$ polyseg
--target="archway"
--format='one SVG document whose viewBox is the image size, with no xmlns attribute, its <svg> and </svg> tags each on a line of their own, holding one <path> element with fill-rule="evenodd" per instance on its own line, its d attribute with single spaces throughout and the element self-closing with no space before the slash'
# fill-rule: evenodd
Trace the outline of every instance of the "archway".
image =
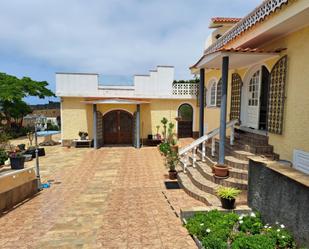
<svg viewBox="0 0 309 249">
<path fill-rule="evenodd" d="M 103 116 L 103 130 L 104 144 L 132 144 L 133 142 L 133 116 L 128 112 L 121 110 L 114 110 L 107 113 Z"/>
<path fill-rule="evenodd" d="M 178 118 L 179 116 L 178 125 L 178 137 L 181 138 L 192 137 L 193 133 L 192 129 L 193 127 L 193 109 L 191 105 L 186 103 L 184 104 L 182 104 L 178 109 Z"/>
</svg>

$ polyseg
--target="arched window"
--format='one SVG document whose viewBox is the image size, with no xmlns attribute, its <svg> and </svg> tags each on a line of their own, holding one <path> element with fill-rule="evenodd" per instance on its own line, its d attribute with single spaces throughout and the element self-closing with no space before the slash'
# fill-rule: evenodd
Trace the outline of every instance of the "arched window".
<svg viewBox="0 0 309 249">
<path fill-rule="evenodd" d="M 211 80 L 209 84 L 209 89 L 208 93 L 209 91 L 208 104 L 210 106 L 216 106 L 216 101 L 217 89 L 217 85 L 215 80 Z"/>
<path fill-rule="evenodd" d="M 222 79 L 220 79 L 217 84 L 217 90 L 216 101 L 216 105 L 217 107 L 221 107 L 221 102 L 222 86 Z"/>
</svg>

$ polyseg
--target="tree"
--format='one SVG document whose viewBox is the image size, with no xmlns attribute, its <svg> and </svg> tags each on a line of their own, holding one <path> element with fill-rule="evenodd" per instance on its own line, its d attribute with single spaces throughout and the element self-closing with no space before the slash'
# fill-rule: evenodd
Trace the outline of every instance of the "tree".
<svg viewBox="0 0 309 249">
<path fill-rule="evenodd" d="M 49 82 L 43 81 L 35 81 L 28 77 L 24 77 L 20 79 L 14 76 L 3 73 L 0 73 L 0 111 L 4 117 L 3 118 L 7 121 L 7 125 L 10 126 L 12 117 L 16 121 L 20 119 L 24 116 L 31 112 L 30 107 L 22 99 L 28 96 L 36 96 L 42 99 L 42 98 L 55 96 L 53 92 L 47 88 Z"/>
</svg>

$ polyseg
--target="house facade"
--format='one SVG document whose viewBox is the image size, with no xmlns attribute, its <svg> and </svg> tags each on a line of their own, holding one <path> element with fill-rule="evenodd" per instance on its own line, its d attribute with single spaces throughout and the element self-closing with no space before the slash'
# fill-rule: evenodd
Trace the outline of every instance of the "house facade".
<svg viewBox="0 0 309 249">
<path fill-rule="evenodd" d="M 173 83 L 174 79 L 174 67 L 168 66 L 159 66 L 154 70 L 150 71 L 149 75 L 135 75 L 133 85 L 121 86 L 107 86 L 100 83 L 100 74 L 68 73 L 56 73 L 56 93 L 61 99 L 62 141 L 77 139 L 79 131 L 83 131 L 89 133 L 89 138 L 94 140 L 94 146 L 97 148 L 109 144 L 128 144 L 138 147 L 149 140 L 154 139 L 157 133 L 162 134 L 163 127 L 160 120 L 164 117 L 175 124 L 175 129 L 180 137 L 195 136 L 198 131 L 198 116 L 196 102 L 196 97 L 198 84 L 194 83 Z M 186 116 L 188 109 L 191 114 Z M 178 120 L 180 116 L 183 116 L 182 120 Z"/>
<path fill-rule="evenodd" d="M 222 122 L 222 112 L 226 113 L 223 123 L 235 119 L 239 119 L 238 128 L 245 131 L 267 136 L 270 144 L 274 146 L 274 152 L 278 154 L 280 158 L 295 162 L 300 162 L 301 167 L 309 167 L 309 135 L 308 131 L 309 121 L 309 66 L 308 62 L 309 54 L 309 0 L 268 0 L 263 2 L 245 17 L 241 19 L 229 18 L 213 18 L 209 27 L 215 29 L 207 40 L 203 56 L 190 68 L 192 73 L 201 75 L 201 84 L 206 88 L 204 99 L 207 107 L 203 110 L 204 117 L 199 129 L 210 131 L 220 126 L 220 114 Z"/>
</svg>

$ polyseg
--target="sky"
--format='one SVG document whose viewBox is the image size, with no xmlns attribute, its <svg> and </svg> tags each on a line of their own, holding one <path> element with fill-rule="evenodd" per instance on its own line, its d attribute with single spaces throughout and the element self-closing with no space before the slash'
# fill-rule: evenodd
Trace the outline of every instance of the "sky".
<svg viewBox="0 0 309 249">
<path fill-rule="evenodd" d="M 104 82 L 131 82 L 133 74 L 146 74 L 158 65 L 170 65 L 175 66 L 175 79 L 188 79 L 193 78 L 188 68 L 202 55 L 205 41 L 210 32 L 208 25 L 211 17 L 219 16 L 238 17 L 243 17 L 256 7 L 263 0 L 152 0 L 61 0 L 0 0 L 0 71 L 20 77 L 27 76 L 39 81 L 47 80 L 50 90 L 55 91 L 55 72 L 85 72 L 100 73 L 100 79 Z M 32 104 L 41 103 L 56 99 L 48 99 L 26 98 L 27 102 Z"/>
</svg>

